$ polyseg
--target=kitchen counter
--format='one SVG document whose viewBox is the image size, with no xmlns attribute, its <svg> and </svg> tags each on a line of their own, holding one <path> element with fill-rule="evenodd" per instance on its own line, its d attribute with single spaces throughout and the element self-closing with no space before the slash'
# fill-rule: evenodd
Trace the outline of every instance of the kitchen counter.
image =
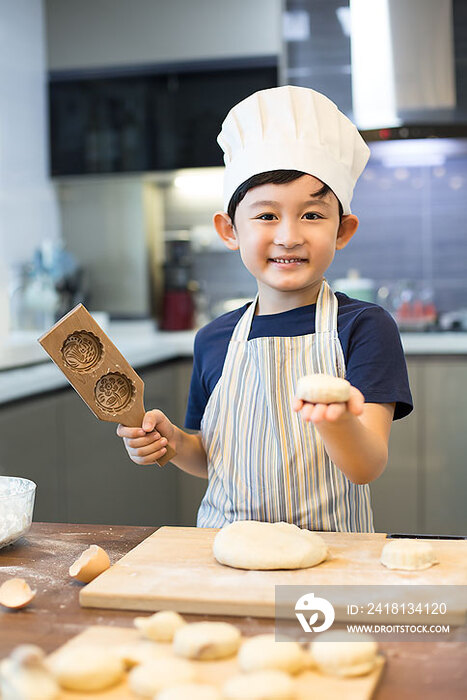
<svg viewBox="0 0 467 700">
<path fill-rule="evenodd" d="M 137 369 L 180 357 L 192 357 L 193 347 L 196 331 L 166 332 L 154 330 L 148 322 L 111 323 L 107 333 L 132 366 Z M 45 361 L 40 364 L 0 370 L 0 404 L 12 401 L 68 386 L 68 381 L 38 345 L 36 358 L 39 362 L 45 356 Z M 467 355 L 467 333 L 446 333 L 403 333 L 401 337 L 405 353 L 408 357 L 418 355 L 428 356 L 433 355 L 449 356 L 458 355 Z"/>
<path fill-rule="evenodd" d="M 136 613 L 128 611 L 80 608 L 77 595 L 83 585 L 69 578 L 68 568 L 84 549 L 95 542 L 106 549 L 113 563 L 153 532 L 156 528 L 48 523 L 34 523 L 28 535 L 9 547 L 0 550 L 0 584 L 9 577 L 24 577 L 37 592 L 36 597 L 27 608 L 13 612 L 2 609 L 0 613 L 0 659 L 21 643 L 33 643 L 50 652 L 91 625 L 103 625 L 131 627 Z M 464 699 L 467 680 L 467 670 L 465 663 L 466 644 L 461 642 L 382 643 L 381 648 L 388 662 L 374 700 L 419 700 L 433 700 L 447 697 L 451 700 Z M 245 636 L 274 632 L 274 620 L 249 617 L 227 618 L 209 615 L 209 619 L 221 619 L 235 624 Z M 188 621 L 205 620 L 207 616 L 183 615 Z"/>
<path fill-rule="evenodd" d="M 165 332 L 157 331 L 140 322 L 111 324 L 107 332 L 112 341 L 135 369 L 156 364 L 181 357 L 192 357 L 195 331 Z M 46 360 L 38 364 L 14 368 L 0 371 L 0 404 L 30 396 L 70 386 L 68 380 L 50 359 L 42 348 L 38 345 L 38 357 Z"/>
</svg>

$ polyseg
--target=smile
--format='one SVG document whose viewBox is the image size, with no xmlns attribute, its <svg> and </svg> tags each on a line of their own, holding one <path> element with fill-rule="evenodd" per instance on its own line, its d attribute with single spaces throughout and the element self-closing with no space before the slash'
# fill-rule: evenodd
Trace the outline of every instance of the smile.
<svg viewBox="0 0 467 700">
<path fill-rule="evenodd" d="M 303 258 L 270 258 L 269 261 L 278 264 L 286 264 L 284 265 L 303 263 L 303 262 L 307 262 L 307 260 Z"/>
</svg>

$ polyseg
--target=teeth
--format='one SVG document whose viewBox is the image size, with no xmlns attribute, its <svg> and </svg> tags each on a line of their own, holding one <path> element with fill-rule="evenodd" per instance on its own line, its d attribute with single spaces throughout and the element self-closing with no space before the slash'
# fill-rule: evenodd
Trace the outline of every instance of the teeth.
<svg viewBox="0 0 467 700">
<path fill-rule="evenodd" d="M 274 262 L 283 263 L 290 263 L 299 262 L 302 260 L 298 258 L 294 259 L 286 259 L 274 258 L 273 260 Z"/>
</svg>

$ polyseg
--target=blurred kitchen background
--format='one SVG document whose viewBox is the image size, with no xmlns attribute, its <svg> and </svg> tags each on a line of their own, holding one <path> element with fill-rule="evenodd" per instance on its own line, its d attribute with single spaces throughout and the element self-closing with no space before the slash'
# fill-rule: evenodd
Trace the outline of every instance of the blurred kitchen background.
<svg viewBox="0 0 467 700">
<path fill-rule="evenodd" d="M 82 469 L 87 457 L 72 426 L 82 419 L 97 446 L 102 426 L 75 407 L 76 396 L 35 363 L 48 361 L 34 339 L 76 304 L 83 301 L 146 379 L 146 405 L 163 407 L 182 425 L 190 374 L 194 329 L 255 295 L 255 282 L 235 254 L 223 247 L 212 228 L 212 212 L 222 208 L 222 156 L 215 139 L 228 109 L 255 90 L 285 84 L 309 86 L 325 93 L 356 123 L 371 148 L 371 159 L 355 190 L 352 208 L 361 221 L 357 236 L 334 260 L 327 277 L 337 290 L 381 304 L 395 316 L 403 335 L 417 411 L 393 431 L 390 470 L 373 488 L 377 528 L 410 531 L 465 531 L 464 435 L 467 324 L 467 3 L 460 0 L 173 0 L 0 0 L 0 403 L 0 442 L 23 422 L 42 420 L 50 408 L 50 421 L 42 430 L 49 437 L 69 410 L 73 416 L 60 430 L 63 446 L 26 461 L 36 482 L 53 461 L 47 498 L 38 491 L 40 518 L 101 522 L 192 522 L 201 487 L 184 475 L 158 476 L 172 496 L 160 504 L 156 519 L 152 504 L 135 505 L 148 484 L 125 464 L 124 487 L 116 491 L 102 512 L 71 469 Z M 0 473 L 19 474 L 14 449 L 0 446 Z M 151 355 L 150 345 L 166 348 L 161 356 Z M 58 463 L 68 460 L 65 476 Z M 127 459 L 115 451 L 115 463 Z M 114 479 L 115 471 L 100 480 Z"/>
</svg>

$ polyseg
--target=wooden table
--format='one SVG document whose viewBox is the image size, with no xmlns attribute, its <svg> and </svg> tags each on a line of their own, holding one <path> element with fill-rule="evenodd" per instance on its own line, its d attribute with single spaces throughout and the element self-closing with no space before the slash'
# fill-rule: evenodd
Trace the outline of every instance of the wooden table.
<svg viewBox="0 0 467 700">
<path fill-rule="evenodd" d="M 70 579 L 67 569 L 89 544 L 98 544 L 105 548 L 113 563 L 153 532 L 156 528 L 48 523 L 34 523 L 27 537 L 0 551 L 0 584 L 9 577 L 23 577 L 38 593 L 28 608 L 18 611 L 0 610 L 0 658 L 8 654 L 15 645 L 26 642 L 37 644 L 47 652 L 52 651 L 90 625 L 100 624 L 118 626 L 132 626 L 133 612 L 80 608 L 77 595 L 82 585 Z M 466 697 L 467 683 L 467 644 L 460 642 L 380 644 L 388 660 L 382 680 L 376 695 L 376 700 L 432 700 L 437 699 L 462 700 Z M 233 622 L 246 636 L 274 631 L 274 620 L 247 617 L 223 618 L 210 616 L 210 619 L 222 619 Z M 206 616 L 184 615 L 189 620 L 199 620 Z"/>
</svg>

